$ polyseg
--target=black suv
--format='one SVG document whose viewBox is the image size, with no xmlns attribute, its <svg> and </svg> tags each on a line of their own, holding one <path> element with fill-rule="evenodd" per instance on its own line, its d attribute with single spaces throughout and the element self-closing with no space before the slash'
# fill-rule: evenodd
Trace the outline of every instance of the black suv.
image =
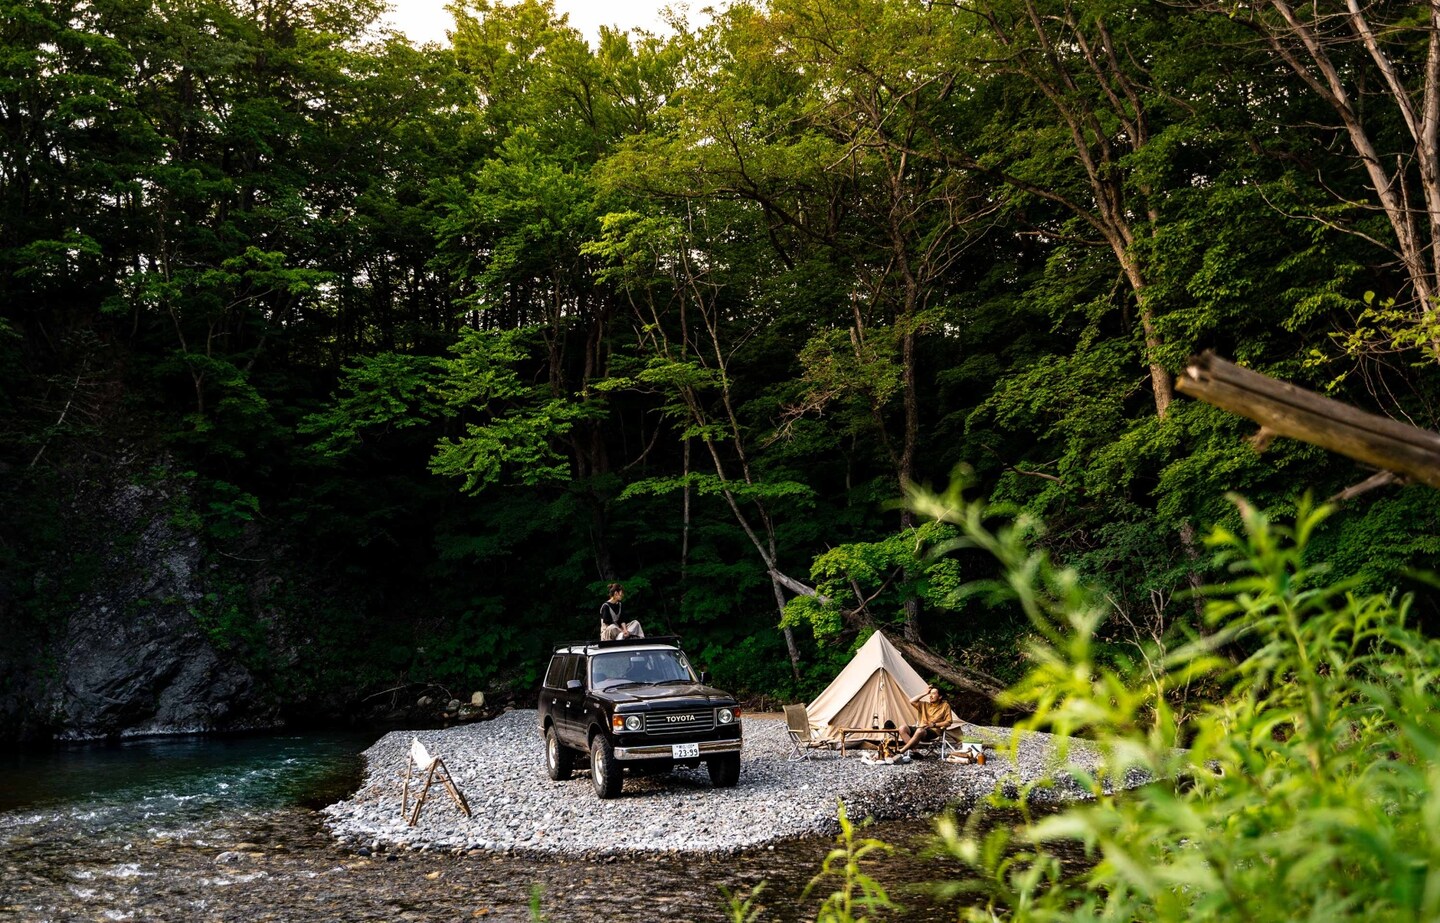
<svg viewBox="0 0 1440 923">
<path fill-rule="evenodd" d="M 696 766 L 703 760 L 715 787 L 733 787 L 739 778 L 742 741 L 741 714 L 733 695 L 707 685 L 708 675 L 695 673 L 675 637 L 569 643 L 555 648 L 541 689 L 538 706 L 549 777 L 558 781 L 570 778 L 577 754 L 588 754 L 593 785 L 599 798 L 614 798 L 622 792 L 622 768 L 661 773 L 677 765 Z"/>
</svg>

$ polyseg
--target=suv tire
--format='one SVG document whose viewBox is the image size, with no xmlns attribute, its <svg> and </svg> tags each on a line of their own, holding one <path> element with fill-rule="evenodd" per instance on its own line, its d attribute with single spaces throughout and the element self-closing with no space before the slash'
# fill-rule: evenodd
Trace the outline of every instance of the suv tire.
<svg viewBox="0 0 1440 923">
<path fill-rule="evenodd" d="M 572 774 L 575 753 L 562 745 L 559 741 L 553 726 L 547 726 L 545 733 L 545 742 L 547 773 L 549 778 L 554 781 L 564 781 L 570 779 Z"/>
<path fill-rule="evenodd" d="M 718 788 L 734 787 L 737 783 L 740 775 L 741 761 L 739 753 L 727 753 L 712 758 L 707 761 L 707 768 L 713 785 Z"/>
<path fill-rule="evenodd" d="M 612 744 L 603 733 L 596 733 L 591 742 L 590 756 L 592 783 L 598 798 L 609 799 L 617 797 L 621 794 L 623 782 L 622 769 L 614 755 Z"/>
</svg>

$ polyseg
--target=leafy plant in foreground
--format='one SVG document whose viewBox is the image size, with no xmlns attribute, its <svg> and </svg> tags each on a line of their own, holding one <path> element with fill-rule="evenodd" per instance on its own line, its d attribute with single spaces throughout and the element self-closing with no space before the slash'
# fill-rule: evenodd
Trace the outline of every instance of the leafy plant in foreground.
<svg viewBox="0 0 1440 923">
<path fill-rule="evenodd" d="M 963 829 L 952 819 L 940 824 L 944 849 L 976 870 L 976 877 L 947 887 L 980 899 L 961 913 L 966 919 L 1063 920 L 1420 920 L 1440 917 L 1440 728 L 1432 691 L 1440 666 L 1440 644 L 1405 625 L 1408 600 L 1325 582 L 1325 569 L 1305 561 L 1306 542 L 1331 510 L 1301 503 L 1294 526 L 1279 526 L 1241 500 L 1243 532 L 1216 529 L 1208 540 L 1234 579 L 1206 590 L 1208 635 L 1172 645 L 1158 661 L 1110 666 L 1096 661 L 1091 641 L 1106 609 L 1076 576 L 1032 549 L 1033 524 L 1022 521 L 991 531 L 983 505 L 964 502 L 955 492 L 913 497 L 918 510 L 961 527 L 965 544 L 990 550 L 1006 568 L 1008 588 L 1044 638 L 1030 653 L 1032 668 L 1009 695 L 1034 711 L 1023 727 L 1088 737 L 1105 755 L 1101 771 L 1067 768 L 1094 796 L 1012 834 L 1003 824 L 981 836 L 977 819 Z M 1166 694 L 1201 675 L 1221 683 L 1222 694 L 1183 725 L 1174 719 Z M 1110 783 L 1136 771 L 1160 780 L 1117 797 Z M 1083 871 L 1062 863 L 1065 843 L 1084 847 Z"/>
<path fill-rule="evenodd" d="M 861 923 L 874 918 L 870 915 L 876 911 L 899 909 L 890 899 L 883 886 L 863 870 L 862 861 L 875 852 L 889 852 L 894 848 L 875 838 L 856 838 L 855 826 L 848 818 L 844 803 L 840 802 L 838 810 L 839 832 L 836 847 L 825 858 L 820 871 L 803 892 L 807 896 L 829 877 L 839 878 L 838 886 L 822 902 L 816 918 L 817 923 Z"/>
<path fill-rule="evenodd" d="M 722 886 L 721 891 L 727 902 L 727 913 L 732 923 L 757 923 L 761 918 L 761 907 L 758 902 L 767 884 L 763 881 L 750 888 L 732 892 Z"/>
</svg>

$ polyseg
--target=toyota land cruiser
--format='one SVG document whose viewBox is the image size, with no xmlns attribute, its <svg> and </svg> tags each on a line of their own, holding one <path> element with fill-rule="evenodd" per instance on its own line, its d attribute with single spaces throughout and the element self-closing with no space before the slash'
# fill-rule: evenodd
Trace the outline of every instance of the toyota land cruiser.
<svg viewBox="0 0 1440 923">
<path fill-rule="evenodd" d="M 622 791 L 624 768 L 656 772 L 705 762 L 712 782 L 717 787 L 733 787 L 739 779 L 742 742 L 741 712 L 733 695 L 709 686 L 706 673 L 697 676 L 675 637 L 569 643 L 555 649 L 542 685 L 538 707 L 549 778 L 559 781 L 570 778 L 577 756 L 587 755 L 594 790 L 601 799 L 616 798 Z"/>
</svg>

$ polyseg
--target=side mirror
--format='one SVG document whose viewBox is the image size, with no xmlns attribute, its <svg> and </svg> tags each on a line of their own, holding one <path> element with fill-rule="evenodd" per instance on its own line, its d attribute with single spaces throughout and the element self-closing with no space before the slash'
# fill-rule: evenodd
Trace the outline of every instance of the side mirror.
<svg viewBox="0 0 1440 923">
<path fill-rule="evenodd" d="M 583 686 L 582 680 L 577 679 L 571 679 L 566 681 L 566 687 L 567 691 L 579 691 Z"/>
<path fill-rule="evenodd" d="M 701 671 L 699 675 L 699 682 L 704 685 L 708 685 L 711 680 L 710 673 L 707 671 Z"/>
</svg>

